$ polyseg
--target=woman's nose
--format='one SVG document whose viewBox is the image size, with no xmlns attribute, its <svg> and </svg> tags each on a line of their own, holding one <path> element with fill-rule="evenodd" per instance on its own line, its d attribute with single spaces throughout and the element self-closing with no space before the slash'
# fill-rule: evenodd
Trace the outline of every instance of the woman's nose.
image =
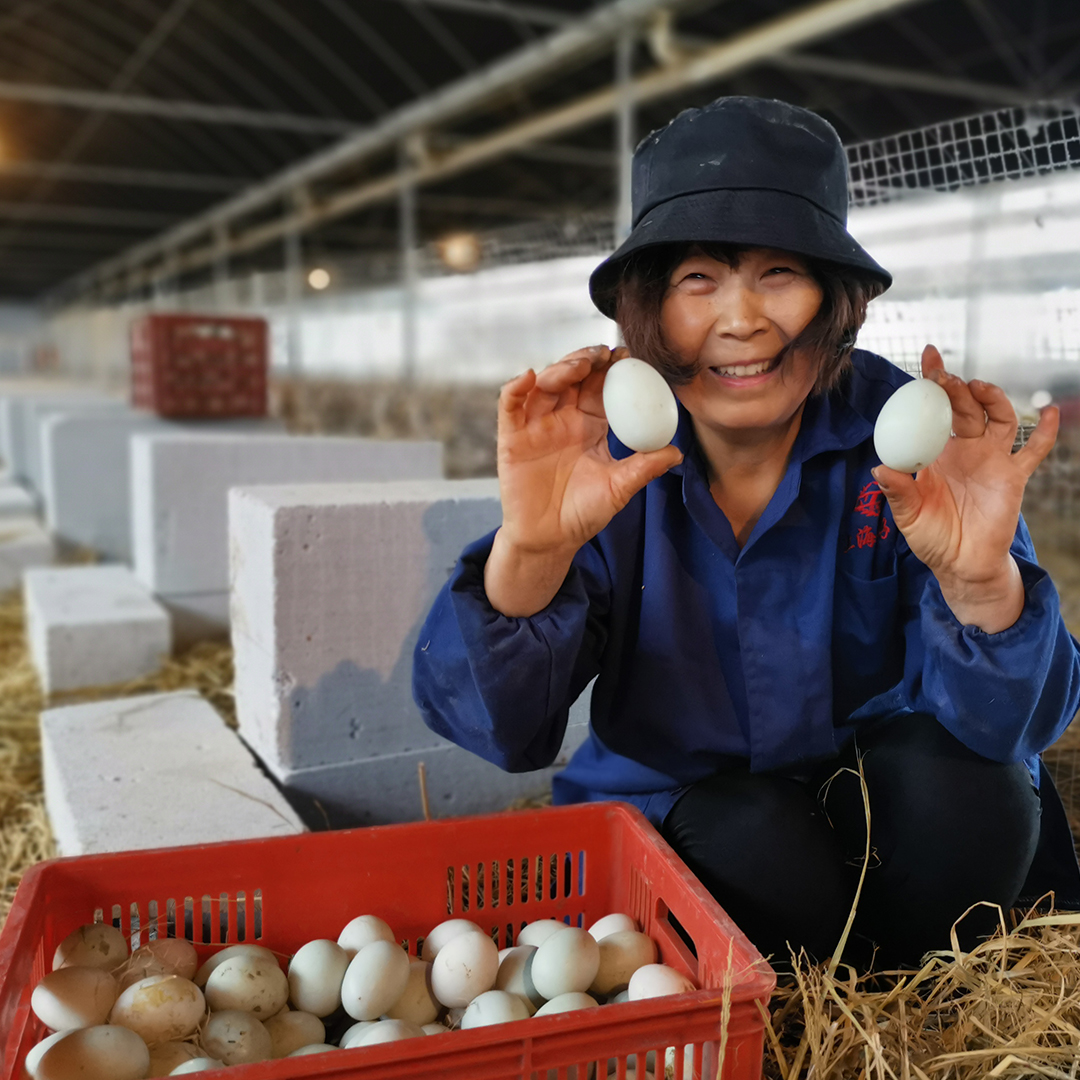
<svg viewBox="0 0 1080 1080">
<path fill-rule="evenodd" d="M 717 289 L 713 296 L 715 318 L 713 332 L 720 336 L 726 336 L 744 340 L 762 332 L 767 332 L 769 323 L 762 310 L 759 298 L 755 292 L 739 282 L 736 276 L 732 274 L 732 279 Z"/>
</svg>

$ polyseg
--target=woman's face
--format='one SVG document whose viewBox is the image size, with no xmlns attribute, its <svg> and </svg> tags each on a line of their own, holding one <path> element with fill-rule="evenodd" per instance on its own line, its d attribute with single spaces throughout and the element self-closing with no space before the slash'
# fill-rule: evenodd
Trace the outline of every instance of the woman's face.
<svg viewBox="0 0 1080 1080">
<path fill-rule="evenodd" d="M 782 350 L 805 329 L 819 309 L 824 294 L 801 257 L 775 249 L 753 248 L 743 253 L 734 268 L 692 248 L 671 275 L 661 311 L 661 326 L 666 343 L 687 363 L 696 363 L 700 369 L 693 381 L 674 391 L 695 420 L 723 434 L 783 427 L 798 413 L 817 379 L 817 365 L 800 349 L 779 360 Z"/>
</svg>

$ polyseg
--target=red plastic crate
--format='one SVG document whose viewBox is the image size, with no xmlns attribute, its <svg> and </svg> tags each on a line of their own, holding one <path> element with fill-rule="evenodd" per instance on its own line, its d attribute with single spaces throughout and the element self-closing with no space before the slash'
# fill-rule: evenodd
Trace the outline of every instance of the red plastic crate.
<svg viewBox="0 0 1080 1080">
<path fill-rule="evenodd" d="M 268 334 L 264 318 L 239 318 L 186 314 L 151 314 L 134 321 L 131 330 L 132 380 L 132 404 L 166 417 L 211 418 L 218 417 L 263 416 L 267 414 Z"/>
<path fill-rule="evenodd" d="M 552 917 L 585 926 L 610 911 L 629 912 L 658 944 L 662 961 L 691 975 L 700 991 L 376 1046 L 216 1070 L 206 1077 L 324 1078 L 486 1080 L 572 1080 L 597 1061 L 597 1080 L 604 1080 L 609 1059 L 618 1059 L 617 1080 L 624 1079 L 627 1056 L 677 1046 L 675 1079 L 755 1080 L 761 1076 L 764 1029 L 758 1003 L 766 1005 L 776 982 L 772 970 L 644 817 L 625 803 L 595 803 L 572 807 L 199 846 L 51 860 L 26 873 L 0 940 L 0 1077 L 15 1080 L 26 1052 L 47 1033 L 29 1010 L 30 990 L 48 969 L 56 945 L 77 926 L 103 917 L 134 936 L 187 936 L 204 959 L 223 944 L 255 940 L 287 956 L 315 937 L 335 937 L 348 920 L 365 911 L 384 917 L 416 955 L 424 934 L 451 915 L 472 918 L 508 947 L 525 922 Z M 694 1069 L 683 1072 L 683 1046 L 694 1045 Z"/>
</svg>

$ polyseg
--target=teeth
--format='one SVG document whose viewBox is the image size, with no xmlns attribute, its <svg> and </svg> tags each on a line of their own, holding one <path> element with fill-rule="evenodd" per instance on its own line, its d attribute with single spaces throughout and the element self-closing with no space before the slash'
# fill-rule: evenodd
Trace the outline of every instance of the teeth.
<svg viewBox="0 0 1080 1080">
<path fill-rule="evenodd" d="M 750 376 L 765 372 L 771 367 L 771 361 L 767 361 L 751 365 L 738 365 L 726 367 L 719 367 L 715 369 L 723 375 L 730 376 Z"/>
</svg>

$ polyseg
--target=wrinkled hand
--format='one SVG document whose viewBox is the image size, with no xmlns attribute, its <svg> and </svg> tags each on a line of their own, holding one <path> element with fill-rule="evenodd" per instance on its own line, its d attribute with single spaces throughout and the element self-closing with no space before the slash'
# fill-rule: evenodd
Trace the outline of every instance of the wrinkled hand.
<svg viewBox="0 0 1080 1080">
<path fill-rule="evenodd" d="M 939 350 L 928 344 L 921 357 L 924 377 L 933 379 L 947 391 L 953 408 L 953 435 L 937 460 L 914 476 L 879 465 L 873 472 L 892 509 L 894 520 L 915 555 L 935 574 L 947 602 L 961 622 L 974 623 L 993 633 L 1013 623 L 1023 608 L 1023 592 L 1017 567 L 1010 554 L 1026 482 L 1054 445 L 1060 416 L 1056 407 L 1045 408 L 1025 447 L 1014 454 L 1012 449 L 1018 425 L 1016 413 L 1001 388 L 978 380 L 968 382 L 946 372 Z"/>
</svg>

